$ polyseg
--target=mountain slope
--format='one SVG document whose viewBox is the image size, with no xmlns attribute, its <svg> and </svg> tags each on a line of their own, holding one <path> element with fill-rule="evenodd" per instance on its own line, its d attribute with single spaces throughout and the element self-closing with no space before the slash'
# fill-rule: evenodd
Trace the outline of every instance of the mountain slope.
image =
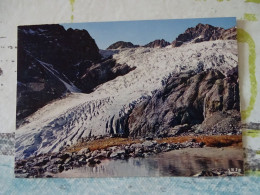
<svg viewBox="0 0 260 195">
<path fill-rule="evenodd" d="M 40 108 L 52 101 L 63 97 L 67 94 L 80 92 L 89 93 L 93 91 L 95 87 L 107 81 L 126 74 L 132 70 L 127 64 L 118 64 L 114 59 L 103 59 L 95 42 L 86 30 L 74 30 L 70 29 L 66 30 L 60 25 L 39 25 L 34 26 L 22 26 L 18 27 L 18 70 L 17 78 L 18 82 L 17 93 L 17 126 L 21 125 L 26 117 L 32 114 Z"/>
<path fill-rule="evenodd" d="M 35 112 L 38 108 L 43 107 L 47 103 L 55 99 L 60 98 L 71 92 L 80 92 L 80 90 L 71 83 L 65 75 L 61 74 L 56 70 L 55 70 L 51 64 L 45 63 L 31 56 L 30 52 L 24 50 L 24 55 L 23 62 L 19 61 L 19 65 L 24 64 L 28 65 L 24 69 L 23 74 L 18 73 L 17 96 L 17 104 L 16 121 L 18 126 L 22 123 L 24 118 Z M 18 66 L 18 70 L 22 66 Z"/>
<path fill-rule="evenodd" d="M 173 73 L 192 71 L 206 71 L 212 69 L 216 69 L 222 74 L 226 76 L 230 70 L 237 66 L 237 48 L 236 41 L 230 40 L 216 40 L 175 48 L 136 48 L 124 49 L 113 55 L 113 59 L 119 64 L 126 64 L 132 69 L 129 73 L 99 85 L 91 94 L 72 94 L 60 100 L 57 100 L 47 105 L 26 119 L 28 123 L 21 126 L 16 133 L 16 158 L 23 158 L 42 153 L 59 151 L 68 145 L 76 144 L 81 138 L 98 135 L 119 134 L 129 134 L 125 120 L 136 105 L 146 99 L 148 99 L 152 92 L 162 87 L 166 78 Z"/>
</svg>

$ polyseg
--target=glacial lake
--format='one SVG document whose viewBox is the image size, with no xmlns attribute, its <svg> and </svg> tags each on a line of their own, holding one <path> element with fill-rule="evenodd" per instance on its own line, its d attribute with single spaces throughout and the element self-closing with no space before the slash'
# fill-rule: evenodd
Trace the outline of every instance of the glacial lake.
<svg viewBox="0 0 260 195">
<path fill-rule="evenodd" d="M 243 150 L 239 148 L 211 148 L 207 147 L 205 148 L 189 148 L 162 153 L 144 158 L 130 158 L 126 160 L 102 160 L 101 164 L 92 167 L 86 166 L 76 168 L 54 175 L 54 177 L 127 177 L 143 177 L 150 176 L 148 177 L 163 176 L 191 176 L 197 174 L 203 170 L 207 170 L 215 168 L 221 168 L 225 169 L 236 168 L 242 170 L 243 166 Z"/>
</svg>

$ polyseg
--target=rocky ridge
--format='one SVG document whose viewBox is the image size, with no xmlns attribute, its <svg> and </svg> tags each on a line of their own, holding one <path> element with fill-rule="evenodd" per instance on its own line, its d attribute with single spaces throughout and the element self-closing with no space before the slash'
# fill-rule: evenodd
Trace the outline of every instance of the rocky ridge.
<svg viewBox="0 0 260 195">
<path fill-rule="evenodd" d="M 196 26 L 197 27 L 188 28 L 185 32 L 181 34 L 171 43 L 173 47 L 178 47 L 186 43 L 197 43 L 206 41 L 221 40 L 235 40 L 236 38 L 236 29 L 237 28 L 233 27 L 229 29 L 225 29 L 220 27 L 215 27 L 211 25 L 207 24 L 201 24 L 201 23 Z"/>
<path fill-rule="evenodd" d="M 116 49 L 131 48 L 135 48 L 140 46 L 138 45 L 134 45 L 133 43 L 129 42 L 121 41 L 117 41 L 119 42 L 114 43 L 107 48 L 107 50 L 112 49 Z"/>
<path fill-rule="evenodd" d="M 162 48 L 167 46 L 171 44 L 163 39 L 159 40 L 161 39 L 157 39 L 157 40 L 151 42 L 143 46 L 143 47 L 156 48 Z"/>
</svg>

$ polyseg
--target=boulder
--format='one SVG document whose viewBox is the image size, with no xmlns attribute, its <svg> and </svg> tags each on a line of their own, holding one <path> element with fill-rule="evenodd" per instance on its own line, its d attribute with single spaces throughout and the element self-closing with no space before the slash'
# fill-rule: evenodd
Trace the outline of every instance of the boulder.
<svg viewBox="0 0 260 195">
<path fill-rule="evenodd" d="M 48 157 L 47 157 L 43 159 L 41 159 L 34 165 L 38 166 L 42 166 L 46 165 L 49 161 Z"/>
<path fill-rule="evenodd" d="M 72 156 L 72 154 L 70 153 L 63 153 L 65 154 L 61 154 L 57 157 L 60 157 L 58 158 L 64 161 L 68 158 Z"/>
<path fill-rule="evenodd" d="M 90 152 L 90 149 L 88 148 L 82 148 L 80 151 L 79 150 L 77 154 L 80 155 L 84 155 L 89 152 Z"/>
<path fill-rule="evenodd" d="M 101 150 L 101 151 L 96 157 L 96 158 L 101 159 L 103 159 L 108 158 L 111 153 L 111 152 L 103 150 Z"/>
<path fill-rule="evenodd" d="M 57 169 L 58 167 L 59 172 L 62 172 L 64 170 L 64 166 L 62 164 L 58 164 Z"/>
<path fill-rule="evenodd" d="M 86 162 L 88 165 L 92 165 L 96 164 L 95 158 L 91 157 L 87 159 L 86 158 Z"/>
<path fill-rule="evenodd" d="M 91 155 L 92 157 L 96 157 L 100 152 L 99 150 L 94 150 L 96 151 L 93 151 Z"/>
<path fill-rule="evenodd" d="M 140 143 L 135 143 L 137 144 L 133 144 L 129 147 L 132 148 L 142 148 L 144 146 Z"/>
<path fill-rule="evenodd" d="M 170 128 L 167 135 L 170 137 L 171 136 L 179 135 L 181 134 L 190 128 L 191 127 L 187 124 L 183 124 L 185 125 L 177 125 L 172 128 Z"/>
<path fill-rule="evenodd" d="M 85 157 L 81 157 L 78 162 L 81 164 L 83 164 L 83 165 L 87 163 L 86 160 L 86 158 Z"/>
<path fill-rule="evenodd" d="M 117 151 L 116 151 L 110 154 L 110 158 L 116 159 L 117 158 L 121 158 L 121 155 L 125 155 L 125 151 L 123 150 L 119 150 Z"/>
<path fill-rule="evenodd" d="M 152 147 L 157 144 L 151 141 L 146 141 L 142 143 L 143 147 Z"/>
</svg>

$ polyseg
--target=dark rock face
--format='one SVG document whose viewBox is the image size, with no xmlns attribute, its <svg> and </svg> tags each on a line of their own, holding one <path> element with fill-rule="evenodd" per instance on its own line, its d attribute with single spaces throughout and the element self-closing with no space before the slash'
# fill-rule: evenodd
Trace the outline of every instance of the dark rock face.
<svg viewBox="0 0 260 195">
<path fill-rule="evenodd" d="M 144 47 L 157 48 L 162 48 L 167 46 L 171 44 L 163 39 L 159 40 L 160 39 L 153 41 L 145 45 L 144 46 Z"/>
<path fill-rule="evenodd" d="M 233 70 L 232 74 L 225 77 L 219 70 L 209 70 L 198 73 L 184 73 L 174 74 L 169 77 L 163 89 L 157 91 L 148 99 L 136 105 L 129 116 L 128 120 L 129 128 L 129 134 L 131 137 L 158 136 L 170 136 L 179 135 L 189 130 L 194 131 L 192 127 L 199 128 L 195 125 L 203 124 L 199 127 L 204 134 L 215 134 L 222 133 L 226 134 L 229 132 L 234 134 L 238 132 L 240 125 L 239 102 L 238 82 L 237 71 Z M 220 114 L 216 118 L 216 113 Z"/>
<path fill-rule="evenodd" d="M 192 28 L 188 28 L 184 33 L 179 35 L 172 43 L 173 47 L 178 47 L 182 45 L 183 43 L 190 42 L 198 43 L 200 42 L 216 40 L 223 40 L 236 39 L 236 29 L 235 27 L 228 29 L 225 30 L 224 28 L 216 27 L 206 24 L 198 24 L 196 27 Z"/>
<path fill-rule="evenodd" d="M 47 103 L 64 95 L 69 92 L 62 81 L 71 84 L 78 80 L 79 72 L 81 72 L 91 65 L 92 63 L 101 59 L 98 48 L 94 41 L 87 31 L 83 30 L 75 30 L 69 29 L 66 31 L 61 25 L 38 25 L 34 26 L 22 26 L 18 27 L 18 68 L 17 75 L 18 79 L 17 94 L 17 125 L 21 122 L 20 120 L 31 114 Z M 42 65 L 47 62 L 46 66 Z M 76 87 L 81 88 L 81 85 Z"/>
<path fill-rule="evenodd" d="M 87 68 L 84 74 L 76 84 L 80 86 L 82 86 L 83 92 L 87 92 L 88 93 L 92 92 L 94 88 L 98 86 L 98 85 L 113 79 L 117 77 L 118 76 L 122 76 L 135 69 L 135 67 L 133 68 L 130 67 L 126 64 L 119 64 L 113 59 L 108 59 L 106 61 L 92 65 L 91 67 Z"/>
<path fill-rule="evenodd" d="M 53 64 L 58 70 L 65 71 L 75 64 L 79 62 L 79 59 L 84 60 L 88 60 L 95 61 L 100 59 L 99 50 L 93 38 L 89 34 L 86 30 L 76 30 L 70 29 L 66 30 L 60 25 L 37 25 L 33 26 L 22 26 L 18 27 L 18 49 L 22 48 L 26 50 L 29 50 L 32 55 L 33 56 L 47 63 Z"/>
<path fill-rule="evenodd" d="M 138 45 L 134 45 L 134 44 L 130 42 L 119 41 L 109 46 L 107 49 L 116 49 L 129 48 L 133 48 L 140 47 Z"/>
<path fill-rule="evenodd" d="M 55 99 L 62 97 L 67 90 L 63 83 L 49 71 L 45 68 L 37 61 L 24 50 L 18 50 L 20 57 L 18 61 L 18 72 L 17 70 L 18 75 L 17 94 L 17 110 L 16 115 L 17 127 L 22 123 L 24 118 L 35 112 L 38 108 L 42 107 L 47 103 Z"/>
<path fill-rule="evenodd" d="M 69 80 L 73 82 L 78 79 L 78 74 L 90 66 L 94 62 L 98 61 L 102 58 L 99 53 L 99 50 L 95 42 L 86 30 L 75 30 L 69 29 L 66 31 L 62 26 L 58 25 L 38 25 L 34 26 L 22 26 L 18 27 L 18 81 L 22 82 L 30 77 L 33 77 L 34 75 L 29 75 L 24 73 L 29 69 L 33 69 L 35 67 L 32 64 L 32 58 L 52 65 L 54 69 L 60 73 L 65 75 Z"/>
</svg>

